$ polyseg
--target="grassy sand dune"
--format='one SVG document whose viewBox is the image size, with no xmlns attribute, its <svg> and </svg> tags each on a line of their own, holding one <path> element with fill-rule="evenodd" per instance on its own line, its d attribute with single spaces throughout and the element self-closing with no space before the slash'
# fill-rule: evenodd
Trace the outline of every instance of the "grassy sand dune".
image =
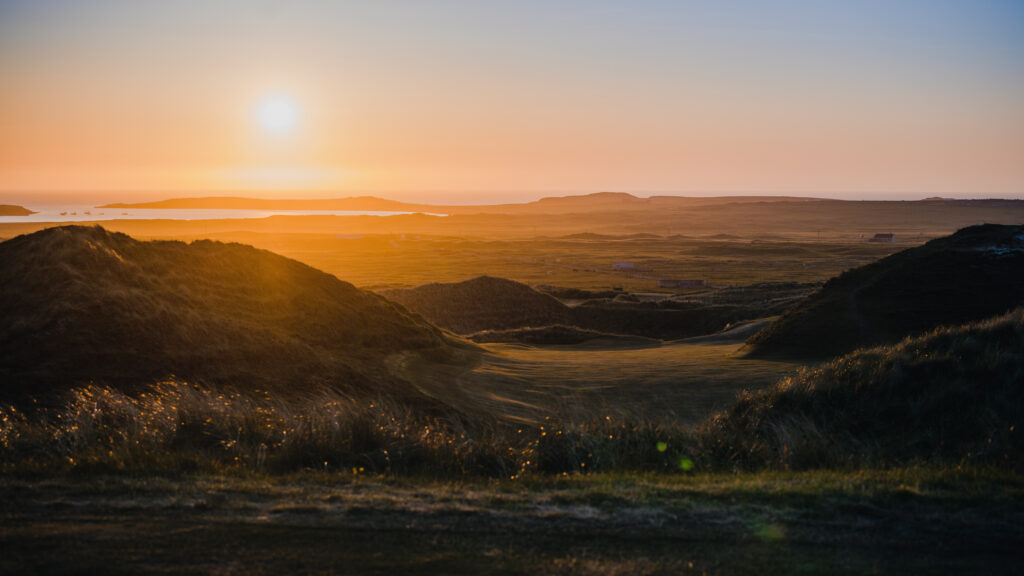
<svg viewBox="0 0 1024 576">
<path fill-rule="evenodd" d="M 729 410 L 713 418 L 704 428 L 704 441 L 713 456 L 751 467 L 776 466 L 801 468 L 863 465 L 897 465 L 912 462 L 957 462 L 978 460 L 1019 469 L 1024 460 L 1024 307 L 1010 313 L 972 324 L 939 328 L 891 346 L 862 349 L 817 368 L 806 370 L 764 391 L 743 395 Z"/>
<path fill-rule="evenodd" d="M 172 376 L 221 388 L 303 391 L 308 388 L 328 387 L 347 392 L 386 392 L 389 385 L 400 386 L 385 369 L 387 356 L 410 351 L 443 361 L 473 353 L 470 348 L 391 302 L 293 260 L 247 246 L 214 242 L 143 242 L 96 227 L 71 226 L 49 229 L 0 243 L 0 383 L 0 396 L 27 394 L 44 397 L 50 392 L 89 382 L 134 389 Z"/>
<path fill-rule="evenodd" d="M 803 300 L 776 322 L 750 339 L 753 354 L 824 358 L 848 352 L 859 347 L 895 343 L 907 336 L 929 330 L 937 326 L 975 321 L 1010 310 L 1024 302 L 1024 226 L 981 225 L 965 228 L 950 236 L 939 238 L 848 271 L 828 281 L 819 291 Z"/>
<path fill-rule="evenodd" d="M 570 323 L 571 310 L 553 297 L 539 292 L 524 284 L 501 278 L 482 276 L 468 281 L 448 284 L 433 283 L 406 290 L 386 290 L 382 295 L 422 315 L 435 324 L 458 333 L 465 334 L 486 330 L 501 330 L 533 326 L 544 326 Z"/>
</svg>

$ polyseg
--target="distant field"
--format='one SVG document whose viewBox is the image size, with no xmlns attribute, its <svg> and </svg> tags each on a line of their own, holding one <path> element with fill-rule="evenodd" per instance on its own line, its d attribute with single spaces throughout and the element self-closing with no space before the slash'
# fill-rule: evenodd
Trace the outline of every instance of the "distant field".
<svg viewBox="0 0 1024 576">
<path fill-rule="evenodd" d="M 634 238 L 598 236 L 483 239 L 485 238 L 410 234 L 330 234 L 290 230 L 271 233 L 244 230 L 222 231 L 174 233 L 161 225 L 137 226 L 105 222 L 107 229 L 124 230 L 140 238 L 211 239 L 248 244 L 290 257 L 332 274 L 359 287 L 373 289 L 410 287 L 431 282 L 454 282 L 485 275 L 507 278 L 534 285 L 543 284 L 597 290 L 619 287 L 631 292 L 687 293 L 687 289 L 659 288 L 658 279 L 703 279 L 711 286 L 744 285 L 760 282 L 821 282 L 842 272 L 928 240 L 926 236 L 901 237 L 894 243 L 868 243 L 858 236 L 844 237 L 829 234 L 787 239 L 750 234 L 723 238 L 690 238 L 658 236 Z M 0 236 L 11 236 L 41 227 L 0 225 Z M 627 270 L 612 269 L 615 262 L 631 262 L 635 268 Z M 239 222 L 238 228 L 252 227 L 255 223 Z"/>
<path fill-rule="evenodd" d="M 918 243 L 917 239 L 890 244 L 864 242 L 860 239 L 760 240 L 756 238 L 719 239 L 651 238 L 546 238 L 507 240 L 413 236 L 369 236 L 355 239 L 309 234 L 260 235 L 247 233 L 215 234 L 213 238 L 251 244 L 283 254 L 333 274 L 360 287 L 375 289 L 414 286 L 431 282 L 455 282 L 486 274 L 536 285 L 549 284 L 568 287 L 606 290 L 616 286 L 632 292 L 656 291 L 670 293 L 687 290 L 659 288 L 658 279 L 704 279 L 711 285 L 743 285 L 761 282 L 818 282 Z M 614 270 L 613 262 L 633 262 L 634 270 Z"/>
</svg>

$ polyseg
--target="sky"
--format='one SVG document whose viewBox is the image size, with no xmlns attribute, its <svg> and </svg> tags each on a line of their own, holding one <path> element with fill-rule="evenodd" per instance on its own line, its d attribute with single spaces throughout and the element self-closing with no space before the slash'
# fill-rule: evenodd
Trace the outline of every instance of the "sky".
<svg viewBox="0 0 1024 576">
<path fill-rule="evenodd" d="M 138 199 L 219 194 L 277 197 L 330 197 L 369 193 L 408 201 L 471 202 L 530 200 L 541 196 L 614 190 L 646 195 L 788 194 L 859 199 L 913 199 L 931 196 L 1024 198 L 1024 3 L 1015 0 L 683 1 L 608 2 L 601 0 L 286 2 L 274 1 L 0 0 L 0 199 L 57 193 Z"/>
</svg>

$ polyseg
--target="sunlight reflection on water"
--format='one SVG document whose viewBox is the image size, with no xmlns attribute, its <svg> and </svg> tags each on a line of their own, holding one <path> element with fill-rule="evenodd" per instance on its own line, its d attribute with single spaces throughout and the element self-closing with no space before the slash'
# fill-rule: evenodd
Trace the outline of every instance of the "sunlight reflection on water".
<svg viewBox="0 0 1024 576">
<path fill-rule="evenodd" d="M 384 216 L 412 214 L 412 212 L 380 211 L 312 210 L 260 210 L 238 209 L 137 209 L 99 208 L 86 205 L 63 205 L 59 206 L 26 206 L 37 213 L 26 216 L 0 216 L 0 223 L 63 222 L 85 222 L 115 220 L 152 220 L 156 219 L 183 220 L 203 220 L 264 218 L 281 215 L 297 216 L 312 215 L 363 216 Z M 444 216 L 440 214 L 429 214 L 436 216 Z"/>
</svg>

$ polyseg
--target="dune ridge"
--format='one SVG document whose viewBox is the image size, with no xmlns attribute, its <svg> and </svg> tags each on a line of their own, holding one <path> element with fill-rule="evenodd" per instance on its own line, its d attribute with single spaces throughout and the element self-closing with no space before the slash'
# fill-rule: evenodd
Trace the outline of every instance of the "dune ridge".
<svg viewBox="0 0 1024 576">
<path fill-rule="evenodd" d="M 396 304 L 293 260 L 248 246 L 203 240 L 189 244 L 175 241 L 142 242 L 98 227 L 65 226 L 18 237 L 0 244 L 0 339 L 0 394 L 39 393 L 89 382 L 131 387 L 173 376 L 194 382 L 249 389 L 309 389 L 323 386 L 351 392 L 385 392 L 397 382 L 387 368 L 388 358 L 405 352 L 438 359 L 454 358 L 466 347 Z"/>
</svg>

